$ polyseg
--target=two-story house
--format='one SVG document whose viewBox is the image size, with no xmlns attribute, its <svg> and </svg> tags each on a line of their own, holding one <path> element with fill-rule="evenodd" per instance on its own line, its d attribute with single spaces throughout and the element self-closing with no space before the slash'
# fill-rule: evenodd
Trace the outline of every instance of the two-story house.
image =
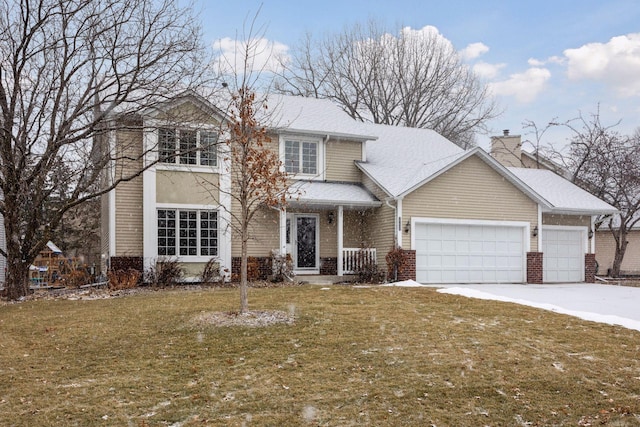
<svg viewBox="0 0 640 427">
<path fill-rule="evenodd" d="M 353 252 L 363 247 L 376 256 L 382 269 L 386 268 L 384 257 L 393 247 L 402 247 L 410 261 L 402 276 L 426 283 L 531 283 L 593 280 L 594 266 L 593 217 L 616 210 L 550 171 L 506 167 L 479 148 L 464 151 L 432 130 L 359 123 L 328 100 L 274 95 L 268 98 L 271 113 L 265 123 L 271 137 L 271 149 L 278 152 L 284 168 L 291 176 L 298 195 L 283 210 L 265 208 L 253 220 L 248 254 L 260 260 L 262 271 L 268 270 L 271 251 L 291 254 L 296 274 L 344 275 L 350 272 Z M 133 154 L 113 163 L 107 174 L 112 178 L 132 168 L 150 165 L 139 178 L 119 186 L 103 198 L 103 259 L 111 268 L 127 265 L 149 266 L 166 256 L 179 260 L 189 276 L 196 277 L 212 256 L 231 271 L 239 270 L 240 242 L 230 226 L 236 208 L 229 195 L 232 184 L 224 148 L 224 114 L 212 102 L 188 94 L 134 118 L 112 118 L 132 122 L 126 130 L 112 131 L 108 144 Z"/>
</svg>

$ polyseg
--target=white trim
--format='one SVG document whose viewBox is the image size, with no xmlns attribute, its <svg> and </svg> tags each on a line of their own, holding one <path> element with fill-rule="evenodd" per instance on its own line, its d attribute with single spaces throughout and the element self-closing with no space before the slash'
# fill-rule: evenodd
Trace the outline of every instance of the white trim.
<svg viewBox="0 0 640 427">
<path fill-rule="evenodd" d="M 367 160 L 367 152 L 366 148 L 367 146 L 367 142 L 365 141 L 364 140 L 361 144 L 361 160 L 362 162 L 366 162 Z"/>
<path fill-rule="evenodd" d="M 279 252 L 281 256 L 286 256 L 287 250 L 286 233 L 286 229 L 287 213 L 286 208 L 279 211 Z"/>
<path fill-rule="evenodd" d="M 543 233 L 542 212 L 542 207 L 539 203 L 537 206 L 537 214 L 538 242 L 538 248 L 537 252 L 542 252 L 543 237 Z"/>
<path fill-rule="evenodd" d="M 169 209 L 190 210 L 217 210 L 221 206 L 217 204 L 191 204 L 169 203 L 155 203 L 155 210 L 160 209 Z"/>
<path fill-rule="evenodd" d="M 423 217 L 412 217 L 411 222 L 411 250 L 415 250 L 415 228 L 417 224 L 442 224 L 463 225 L 486 226 L 522 228 L 523 241 L 522 254 L 522 274 L 523 272 L 522 283 L 526 282 L 527 264 L 527 258 L 526 254 L 530 247 L 530 223 L 526 221 L 503 221 L 489 220 L 467 219 L 435 218 Z"/>
<path fill-rule="evenodd" d="M 285 156 L 286 158 L 285 142 L 286 140 L 303 142 L 311 142 L 317 144 L 317 166 L 316 174 L 306 174 L 300 173 L 290 174 L 291 179 L 316 180 L 325 180 L 326 166 L 325 162 L 327 141 L 320 137 L 313 137 L 296 134 L 281 134 L 279 137 L 279 152 L 280 160 L 282 164 L 282 168 L 286 171 Z"/>
<path fill-rule="evenodd" d="M 293 220 L 291 223 L 291 231 L 292 255 L 295 269 L 294 273 L 298 275 L 311 274 L 319 274 L 320 266 L 320 221 L 319 214 L 315 213 L 293 213 L 291 216 Z M 316 234 L 315 238 L 316 252 L 315 268 L 297 268 L 297 218 L 301 217 L 313 217 L 316 221 Z"/>
<path fill-rule="evenodd" d="M 143 237 L 143 262 L 145 270 L 149 269 L 153 267 L 154 261 L 157 257 L 157 230 L 156 197 L 156 175 L 155 168 L 149 168 L 143 172 Z"/>
<path fill-rule="evenodd" d="M 108 258 L 116 256 L 116 188 L 110 190 L 108 194 L 109 212 L 109 241 Z"/>
<path fill-rule="evenodd" d="M 403 206 L 402 204 L 403 198 L 397 198 L 396 201 L 396 212 L 395 231 L 396 245 L 398 248 L 402 248 L 402 226 L 403 226 L 402 222 Z M 413 239 L 413 232 L 412 237 Z"/>
<path fill-rule="evenodd" d="M 592 230 L 593 234 L 593 235 L 590 241 L 590 252 L 591 254 L 595 254 L 595 242 L 596 236 L 594 223 L 595 221 L 595 217 L 591 215 L 590 222 L 590 230 Z"/>
<path fill-rule="evenodd" d="M 338 205 L 337 226 L 337 276 L 343 276 L 343 240 L 343 230 L 344 210 L 343 205 Z"/>
</svg>

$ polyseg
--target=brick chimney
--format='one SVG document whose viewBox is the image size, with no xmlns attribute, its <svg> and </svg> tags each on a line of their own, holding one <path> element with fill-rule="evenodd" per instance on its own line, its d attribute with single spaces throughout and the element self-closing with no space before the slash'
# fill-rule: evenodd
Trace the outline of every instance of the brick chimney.
<svg viewBox="0 0 640 427">
<path fill-rule="evenodd" d="M 522 167 L 521 156 L 521 135 L 510 135 L 508 129 L 505 129 L 502 136 L 491 136 L 491 156 L 504 166 L 507 167 Z"/>
</svg>

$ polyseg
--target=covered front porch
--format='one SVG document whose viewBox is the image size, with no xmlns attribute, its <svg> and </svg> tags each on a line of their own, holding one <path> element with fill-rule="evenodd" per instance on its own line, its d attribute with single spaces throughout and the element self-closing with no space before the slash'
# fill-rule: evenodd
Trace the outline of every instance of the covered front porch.
<svg viewBox="0 0 640 427">
<path fill-rule="evenodd" d="M 279 252 L 291 255 L 294 271 L 297 276 L 313 275 L 334 276 L 340 277 L 350 274 L 354 274 L 363 262 L 377 262 L 377 249 L 368 246 L 365 223 L 367 215 L 374 209 L 381 206 L 381 202 L 365 189 L 358 184 L 302 181 L 292 185 L 291 193 L 296 195 L 291 197 L 286 209 L 280 211 L 279 224 Z"/>
</svg>

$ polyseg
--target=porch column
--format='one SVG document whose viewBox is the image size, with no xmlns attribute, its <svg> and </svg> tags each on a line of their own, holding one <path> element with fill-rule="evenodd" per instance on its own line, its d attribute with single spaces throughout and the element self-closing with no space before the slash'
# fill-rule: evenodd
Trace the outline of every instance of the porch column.
<svg viewBox="0 0 640 427">
<path fill-rule="evenodd" d="M 589 240 L 590 248 L 590 252 L 588 253 L 595 254 L 595 241 L 596 237 L 595 230 L 595 225 L 594 221 L 595 217 L 591 215 L 590 222 L 590 229 L 593 233 L 593 235 L 591 239 L 587 239 Z"/>
<path fill-rule="evenodd" d="M 286 208 L 279 211 L 279 251 L 281 256 L 286 256 L 286 222 L 287 214 Z"/>
<path fill-rule="evenodd" d="M 338 276 L 343 276 L 343 205 L 338 205 L 337 226 L 337 272 Z"/>
</svg>

